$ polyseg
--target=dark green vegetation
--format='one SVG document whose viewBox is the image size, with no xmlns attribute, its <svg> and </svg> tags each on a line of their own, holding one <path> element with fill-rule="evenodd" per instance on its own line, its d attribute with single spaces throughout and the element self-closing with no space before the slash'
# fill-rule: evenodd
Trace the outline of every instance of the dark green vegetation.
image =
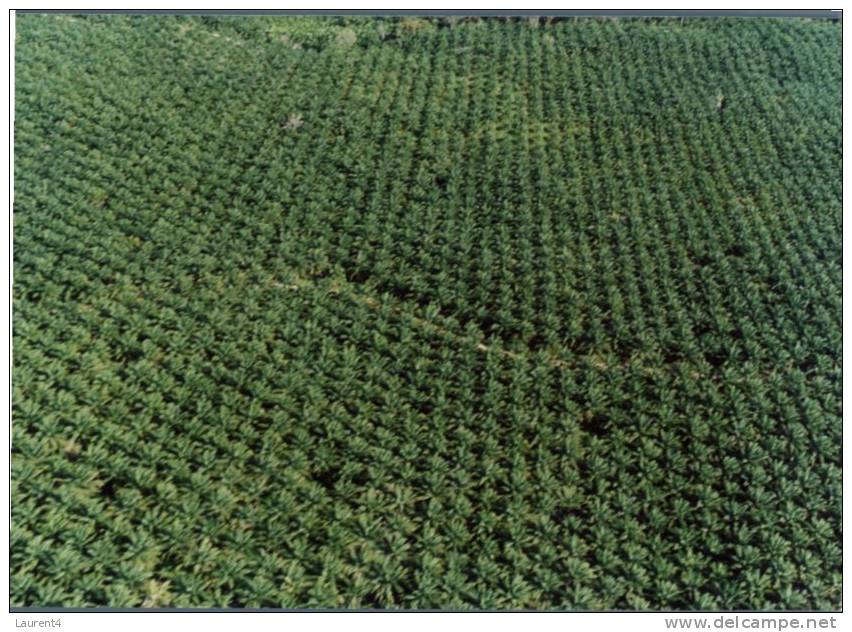
<svg viewBox="0 0 852 632">
<path fill-rule="evenodd" d="M 644 609 L 839 608 L 841 580 L 841 26 L 805 20 L 465 22 L 22 16 L 16 23 L 12 605 Z"/>
</svg>

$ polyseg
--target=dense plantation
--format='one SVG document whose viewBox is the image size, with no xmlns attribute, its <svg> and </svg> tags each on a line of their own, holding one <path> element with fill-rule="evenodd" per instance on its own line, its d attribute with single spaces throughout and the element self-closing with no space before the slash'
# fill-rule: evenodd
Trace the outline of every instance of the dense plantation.
<svg viewBox="0 0 852 632">
<path fill-rule="evenodd" d="M 636 609 L 836 609 L 841 607 L 841 27 L 836 22 L 799 20 L 379 20 L 300 18 L 77 17 L 25 15 L 16 20 L 11 600 L 13 606 Z"/>
</svg>

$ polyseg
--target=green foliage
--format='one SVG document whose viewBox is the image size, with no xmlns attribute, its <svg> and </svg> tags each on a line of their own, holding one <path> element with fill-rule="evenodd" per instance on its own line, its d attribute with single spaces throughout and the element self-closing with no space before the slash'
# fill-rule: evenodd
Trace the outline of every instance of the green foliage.
<svg viewBox="0 0 852 632">
<path fill-rule="evenodd" d="M 17 18 L 15 150 L 11 599 L 14 606 L 667 609 L 839 609 L 841 602 L 841 256 L 840 25 L 802 20 L 379 20 L 348 18 L 219 18 L 25 15 Z"/>
</svg>

